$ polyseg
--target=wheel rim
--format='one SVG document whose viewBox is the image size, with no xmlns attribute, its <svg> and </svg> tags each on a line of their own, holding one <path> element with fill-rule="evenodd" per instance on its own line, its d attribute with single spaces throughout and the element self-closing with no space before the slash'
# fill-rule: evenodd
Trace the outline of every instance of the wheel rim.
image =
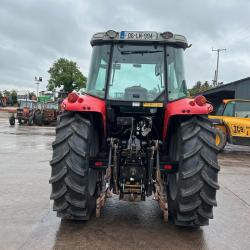
<svg viewBox="0 0 250 250">
<path fill-rule="evenodd" d="M 219 145 L 221 141 L 220 137 L 218 133 L 216 133 L 216 136 L 215 141 L 217 147 Z"/>
</svg>

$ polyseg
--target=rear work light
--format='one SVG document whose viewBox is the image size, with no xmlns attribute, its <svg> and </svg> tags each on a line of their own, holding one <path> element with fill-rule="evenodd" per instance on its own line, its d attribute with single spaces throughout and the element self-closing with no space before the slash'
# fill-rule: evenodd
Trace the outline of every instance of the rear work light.
<svg viewBox="0 0 250 250">
<path fill-rule="evenodd" d="M 72 92 L 68 94 L 68 102 L 73 103 L 75 103 L 77 101 L 78 97 L 79 97 L 77 93 L 73 92 Z"/>
<path fill-rule="evenodd" d="M 106 33 L 106 34 L 109 38 L 113 39 L 117 36 L 117 32 L 113 30 L 108 30 Z"/>
<path fill-rule="evenodd" d="M 196 96 L 194 100 L 197 105 L 200 106 L 204 106 L 205 105 L 207 101 L 205 97 L 201 95 L 197 96 Z"/>
<path fill-rule="evenodd" d="M 173 33 L 168 31 L 166 32 L 161 33 L 161 36 L 165 39 L 169 39 L 173 37 Z"/>
</svg>

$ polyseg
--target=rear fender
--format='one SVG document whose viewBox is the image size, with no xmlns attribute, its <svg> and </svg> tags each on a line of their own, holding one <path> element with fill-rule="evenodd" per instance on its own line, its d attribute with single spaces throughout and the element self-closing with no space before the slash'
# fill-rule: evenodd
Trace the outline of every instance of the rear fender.
<svg viewBox="0 0 250 250">
<path fill-rule="evenodd" d="M 206 103 L 205 105 L 201 106 L 200 106 L 195 103 L 193 98 L 186 98 L 178 100 L 167 103 L 164 116 L 163 141 L 165 139 L 167 135 L 170 122 L 173 118 L 177 116 L 178 117 L 196 115 L 207 115 L 211 112 L 213 111 L 213 106 L 210 104 Z"/>
<path fill-rule="evenodd" d="M 80 112 L 96 117 L 101 117 L 101 121 L 104 135 L 106 135 L 106 105 L 105 101 L 95 97 L 86 94 L 84 95 L 79 96 L 78 100 L 74 103 L 68 102 L 68 98 L 67 98 L 62 102 L 61 107 L 61 111 L 72 111 Z M 99 123 L 98 126 L 100 125 Z"/>
</svg>

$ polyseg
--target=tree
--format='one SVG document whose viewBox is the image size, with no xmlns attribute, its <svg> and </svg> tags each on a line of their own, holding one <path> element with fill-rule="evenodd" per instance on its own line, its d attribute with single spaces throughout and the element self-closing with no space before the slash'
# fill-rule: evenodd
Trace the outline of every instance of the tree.
<svg viewBox="0 0 250 250">
<path fill-rule="evenodd" d="M 10 94 L 12 101 L 12 103 L 15 104 L 17 103 L 17 94 L 16 90 L 12 90 L 11 92 L 10 90 Z"/>
<path fill-rule="evenodd" d="M 9 97 L 10 95 L 10 91 L 6 90 L 3 91 L 4 96 Z"/>
<path fill-rule="evenodd" d="M 33 92 L 29 92 L 29 99 L 31 100 L 36 99 L 36 94 Z"/>
<path fill-rule="evenodd" d="M 6 90 L 5 91 L 4 89 L 3 94 L 5 101 L 5 105 L 8 104 L 10 104 L 10 100 L 11 102 L 10 97 L 10 91 Z"/>
<path fill-rule="evenodd" d="M 199 93 L 203 92 L 213 87 L 213 86 L 206 81 L 202 84 L 201 81 L 197 81 L 195 85 L 190 89 L 189 90 L 190 96 L 194 96 L 198 94 Z"/>
<path fill-rule="evenodd" d="M 50 74 L 50 78 L 48 82 L 47 89 L 50 91 L 54 91 L 56 87 L 60 88 L 63 87 L 64 92 L 70 92 L 74 90 L 79 90 L 80 88 L 84 88 L 86 85 L 86 78 L 81 72 L 78 67 L 76 62 L 71 61 L 64 58 L 59 58 L 53 65 L 49 70 L 48 73 Z"/>
</svg>

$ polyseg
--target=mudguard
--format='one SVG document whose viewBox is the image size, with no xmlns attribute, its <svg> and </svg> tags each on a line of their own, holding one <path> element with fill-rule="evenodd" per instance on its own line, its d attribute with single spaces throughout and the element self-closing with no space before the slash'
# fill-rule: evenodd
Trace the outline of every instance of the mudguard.
<svg viewBox="0 0 250 250">
<path fill-rule="evenodd" d="M 197 105 L 194 100 L 193 98 L 183 98 L 185 99 L 181 99 L 174 101 L 172 101 L 166 104 L 164 119 L 163 139 L 164 140 L 167 134 L 168 127 L 170 119 L 174 116 L 187 115 L 197 115 L 208 114 L 212 112 L 213 111 L 213 107 L 210 103 L 206 103 L 202 106 Z"/>
<path fill-rule="evenodd" d="M 105 135 L 106 133 L 106 104 L 104 100 L 85 94 L 79 96 L 76 102 L 69 102 L 67 97 L 62 103 L 61 106 L 62 111 L 74 111 L 90 113 L 98 113 L 101 115 L 104 131 Z"/>
</svg>

